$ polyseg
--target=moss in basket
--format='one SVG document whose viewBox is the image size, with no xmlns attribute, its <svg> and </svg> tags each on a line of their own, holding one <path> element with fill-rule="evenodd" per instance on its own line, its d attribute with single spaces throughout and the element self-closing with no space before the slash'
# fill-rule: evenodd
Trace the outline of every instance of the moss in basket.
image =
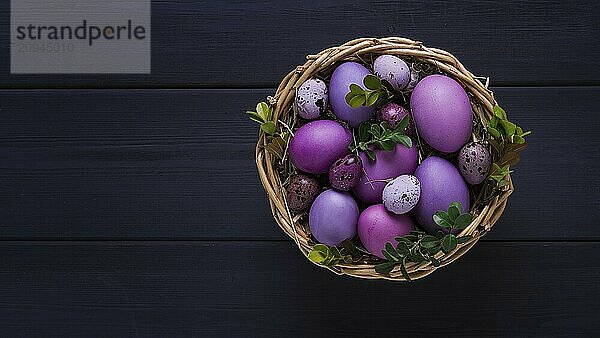
<svg viewBox="0 0 600 338">
<path fill-rule="evenodd" d="M 440 266 L 440 261 L 434 256 L 440 252 L 447 254 L 455 250 L 459 244 L 465 243 L 471 239 L 469 235 L 458 237 L 452 233 L 466 228 L 472 222 L 472 215 L 469 213 L 461 213 L 462 207 L 459 202 L 454 202 L 449 206 L 448 211 L 439 211 L 434 214 L 433 219 L 440 227 L 447 229 L 450 233 L 445 233 L 440 231 L 434 236 L 421 231 L 413 231 L 408 235 L 396 238 L 397 243 L 395 247 L 391 243 L 387 243 L 385 248 L 382 252 L 388 261 L 375 266 L 375 270 L 381 274 L 389 274 L 396 265 L 400 265 L 400 270 L 406 280 L 411 281 L 405 265 L 409 262 L 420 263 L 429 262 L 435 267 Z"/>
</svg>

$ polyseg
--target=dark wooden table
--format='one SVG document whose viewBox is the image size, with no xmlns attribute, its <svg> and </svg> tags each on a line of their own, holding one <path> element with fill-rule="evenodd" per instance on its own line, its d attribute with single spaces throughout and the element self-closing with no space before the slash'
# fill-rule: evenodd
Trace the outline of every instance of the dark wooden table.
<svg viewBox="0 0 600 338">
<path fill-rule="evenodd" d="M 555 336 L 600 334 L 600 25 L 599 1 L 368 1 L 332 2 L 155 0 L 152 9 L 152 75 L 9 75 L 8 0 L 1 3 L 0 70 L 0 334 L 4 336 L 316 336 Z M 279 80 L 309 54 L 360 36 L 406 36 L 453 52 L 474 74 L 491 77 L 495 95 L 516 122 L 535 132 L 514 177 L 516 189 L 502 218 L 490 234 L 463 258 L 422 280 L 410 284 L 367 281 L 335 276 L 308 263 L 274 223 L 255 169 L 253 151 L 257 129 L 242 113 L 273 92 Z"/>
</svg>

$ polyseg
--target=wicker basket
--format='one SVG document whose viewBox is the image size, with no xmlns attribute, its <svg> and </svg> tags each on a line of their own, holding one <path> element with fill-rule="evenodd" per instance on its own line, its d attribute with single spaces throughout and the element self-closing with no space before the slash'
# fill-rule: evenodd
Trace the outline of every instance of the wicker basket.
<svg viewBox="0 0 600 338">
<path fill-rule="evenodd" d="M 338 63 L 344 61 L 358 61 L 371 60 L 379 54 L 391 54 L 433 66 L 439 71 L 455 79 L 467 90 L 475 114 L 474 118 L 482 122 L 487 121 L 492 115 L 492 109 L 496 103 L 492 92 L 481 82 L 452 55 L 444 50 L 426 47 L 420 42 L 398 37 L 386 38 L 361 38 L 350 41 L 340 46 L 329 48 L 315 55 L 308 55 L 306 63 L 292 71 L 282 80 L 274 96 L 267 99 L 274 108 L 274 120 L 281 121 L 294 114 L 292 106 L 297 88 L 307 79 L 318 74 L 327 78 Z M 274 218 L 283 231 L 294 240 L 302 253 L 307 256 L 315 244 L 306 226 L 301 224 L 301 220 L 306 217 L 302 214 L 294 215 L 288 209 L 285 198 L 286 192 L 283 183 L 284 177 L 281 178 L 276 166 L 280 165 L 277 159 L 265 150 L 266 135 L 261 131 L 256 149 L 256 161 L 260 178 L 267 193 Z M 512 180 L 507 176 L 508 184 L 503 191 L 477 210 L 473 210 L 473 221 L 460 235 L 471 235 L 472 239 L 448 254 L 435 256 L 441 261 L 440 267 L 449 264 L 467 252 L 497 221 L 505 208 L 509 196 L 513 190 Z M 337 274 L 369 279 L 405 280 L 397 265 L 389 275 L 382 275 L 374 271 L 374 264 L 349 264 L 343 262 L 329 269 Z M 412 281 L 428 275 L 438 268 L 428 263 L 409 263 L 406 267 Z"/>
</svg>

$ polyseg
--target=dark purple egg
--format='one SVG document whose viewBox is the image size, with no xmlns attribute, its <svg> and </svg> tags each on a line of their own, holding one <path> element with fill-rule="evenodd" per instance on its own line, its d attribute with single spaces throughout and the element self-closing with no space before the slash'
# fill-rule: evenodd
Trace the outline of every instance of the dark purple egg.
<svg viewBox="0 0 600 338">
<path fill-rule="evenodd" d="M 382 122 L 386 122 L 393 130 L 401 120 L 407 115 L 409 115 L 409 111 L 402 106 L 393 102 L 390 102 L 380 108 L 377 112 L 377 117 L 378 121 Z M 406 135 L 416 138 L 415 128 L 411 116 L 406 131 Z"/>
<path fill-rule="evenodd" d="M 304 210 L 310 206 L 318 195 L 320 191 L 320 186 L 316 178 L 303 174 L 297 174 L 291 178 L 290 183 L 287 189 L 287 200 L 290 211 L 297 212 Z"/>
<path fill-rule="evenodd" d="M 362 161 L 356 154 L 350 154 L 336 161 L 331 167 L 329 171 L 329 180 L 333 188 L 344 191 L 348 191 L 354 187 L 360 179 L 362 170 Z"/>
<path fill-rule="evenodd" d="M 491 164 L 491 156 L 489 151 L 482 143 L 470 142 L 462 148 L 458 156 L 458 164 L 459 170 L 466 182 L 472 185 L 478 184 L 484 181 L 489 171 Z"/>
</svg>

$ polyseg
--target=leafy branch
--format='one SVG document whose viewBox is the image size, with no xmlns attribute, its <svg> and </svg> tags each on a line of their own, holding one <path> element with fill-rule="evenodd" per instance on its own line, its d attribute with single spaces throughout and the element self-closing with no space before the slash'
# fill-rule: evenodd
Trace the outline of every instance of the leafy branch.
<svg viewBox="0 0 600 338">
<path fill-rule="evenodd" d="M 291 131 L 285 131 L 278 134 L 275 123 L 273 120 L 273 108 L 264 102 L 259 102 L 256 107 L 256 111 L 246 111 L 246 112 L 251 120 L 260 124 L 260 129 L 268 135 L 266 144 L 265 145 L 265 149 L 270 153 L 280 159 L 283 159 L 291 135 Z"/>
<path fill-rule="evenodd" d="M 508 120 L 506 112 L 500 106 L 496 105 L 493 109 L 493 115 L 487 126 L 487 130 L 492 137 L 488 141 L 491 146 L 495 156 L 494 157 L 498 166 L 511 165 L 515 165 L 519 159 L 518 153 L 527 147 L 525 137 L 531 133 L 531 131 L 524 132 L 522 128 L 513 123 Z"/>
<path fill-rule="evenodd" d="M 368 89 L 364 89 L 360 86 L 356 84 L 350 84 L 349 89 L 350 90 L 345 97 L 347 103 L 353 108 L 357 108 L 363 106 L 371 106 L 380 100 L 382 101 L 391 99 L 393 95 L 391 89 L 386 86 L 384 82 L 380 80 L 377 76 L 369 74 L 363 80 L 363 84 Z"/>
<path fill-rule="evenodd" d="M 407 235 L 396 238 L 397 244 L 395 248 L 390 242 L 386 244 L 385 248 L 382 252 L 388 261 L 375 266 L 376 273 L 385 274 L 389 274 L 396 265 L 400 265 L 400 270 L 402 274 L 407 281 L 411 280 L 405 265 L 409 262 L 417 263 L 430 262 L 434 267 L 438 267 L 441 263 L 435 256 L 440 252 L 448 254 L 456 249 L 459 244 L 468 242 L 471 238 L 470 235 L 458 237 L 453 234 L 453 231 L 465 229 L 472 222 L 472 215 L 469 213 L 461 213 L 462 205 L 458 202 L 453 202 L 449 207 L 448 211 L 437 211 L 433 217 L 434 222 L 443 228 L 449 230 L 449 232 L 438 231 L 436 236 L 430 235 L 421 231 L 413 231 Z"/>
<path fill-rule="evenodd" d="M 514 172 L 510 170 L 510 165 L 508 164 L 501 166 L 495 163 L 492 164 L 492 169 L 490 172 L 489 178 L 496 182 L 497 187 L 503 187 L 509 184 L 509 182 L 504 178 L 509 174 Z"/>
<path fill-rule="evenodd" d="M 358 128 L 358 137 L 349 147 L 352 152 L 359 150 L 364 151 L 371 160 L 375 160 L 376 158 L 375 152 L 371 149 L 370 145 L 374 145 L 385 151 L 392 151 L 397 143 L 401 143 L 408 148 L 412 147 L 412 141 L 410 137 L 405 134 L 406 127 L 408 126 L 410 117 L 407 114 L 398 124 L 395 129 L 391 129 L 387 123 L 383 122 L 379 123 L 363 122 Z"/>
</svg>

